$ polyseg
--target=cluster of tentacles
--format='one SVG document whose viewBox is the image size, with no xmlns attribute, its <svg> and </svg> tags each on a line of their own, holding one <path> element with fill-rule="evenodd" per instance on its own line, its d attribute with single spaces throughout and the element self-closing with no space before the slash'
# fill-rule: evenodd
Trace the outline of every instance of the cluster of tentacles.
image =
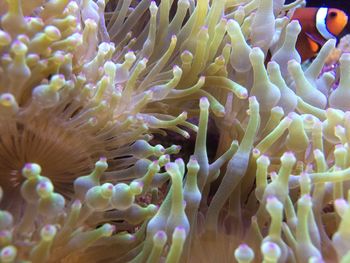
<svg viewBox="0 0 350 263">
<path fill-rule="evenodd" d="M 128 0 L 120 1 L 96 0 L 0 0 L 0 182 L 1 190 L 0 233 L 0 262 L 232 262 L 350 262 L 350 108 L 350 54 L 336 51 L 334 40 L 329 40 L 308 67 L 303 67 L 295 45 L 301 28 L 297 21 L 289 21 L 293 11 L 304 3 L 299 0 L 287 5 L 281 0 Z M 208 121 L 215 123 L 218 141 L 211 139 Z M 186 152 L 191 141 L 195 141 L 193 152 Z M 217 153 L 208 158 L 208 151 Z"/>
</svg>

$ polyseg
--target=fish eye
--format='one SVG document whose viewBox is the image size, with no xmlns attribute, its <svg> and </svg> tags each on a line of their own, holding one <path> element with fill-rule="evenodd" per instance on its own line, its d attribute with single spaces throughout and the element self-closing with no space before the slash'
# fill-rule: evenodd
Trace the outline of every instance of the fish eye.
<svg viewBox="0 0 350 263">
<path fill-rule="evenodd" d="M 337 15 L 337 13 L 333 11 L 329 13 L 330 18 L 335 18 Z"/>
</svg>

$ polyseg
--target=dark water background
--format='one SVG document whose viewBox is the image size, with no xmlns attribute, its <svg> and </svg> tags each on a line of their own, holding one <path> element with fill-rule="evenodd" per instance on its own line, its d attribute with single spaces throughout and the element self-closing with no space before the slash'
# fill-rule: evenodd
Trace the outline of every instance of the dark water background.
<svg viewBox="0 0 350 263">
<path fill-rule="evenodd" d="M 349 15 L 350 13 L 350 0 L 306 0 L 307 2 L 307 6 L 314 7 L 330 7 L 342 9 L 344 11 Z M 287 3 L 293 2 L 293 0 L 286 0 Z"/>
</svg>

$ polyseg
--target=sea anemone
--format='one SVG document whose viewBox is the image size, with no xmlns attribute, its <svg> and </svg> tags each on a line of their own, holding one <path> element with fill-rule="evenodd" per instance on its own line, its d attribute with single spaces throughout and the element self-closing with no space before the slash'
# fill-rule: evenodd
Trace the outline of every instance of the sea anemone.
<svg viewBox="0 0 350 263">
<path fill-rule="evenodd" d="M 335 40 L 329 40 L 309 66 L 305 68 L 295 47 L 300 28 L 297 21 L 289 21 L 294 9 L 303 3 L 298 0 L 286 6 L 283 0 L 170 0 L 152 1 L 58 0 L 44 1 L 0 0 L 0 174 L 1 196 L 0 227 L 0 262 L 7 262 L 234 262 L 350 262 L 350 236 L 349 230 L 350 204 L 349 190 L 350 140 L 349 86 L 350 54 L 343 53 L 339 60 L 339 77 L 323 70 L 328 56 L 335 46 Z M 213 122 L 219 138 L 217 143 L 208 134 L 209 121 Z M 185 147 L 191 134 L 195 137 L 194 152 L 184 152 Z M 216 152 L 215 157 L 208 158 L 209 149 Z"/>
</svg>

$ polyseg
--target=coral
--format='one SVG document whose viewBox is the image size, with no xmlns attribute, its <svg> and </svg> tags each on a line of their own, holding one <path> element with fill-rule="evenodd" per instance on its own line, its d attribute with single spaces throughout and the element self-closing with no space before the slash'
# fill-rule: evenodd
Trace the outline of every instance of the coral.
<svg viewBox="0 0 350 263">
<path fill-rule="evenodd" d="M 0 184 L 1 188 L 0 233 L 0 262 L 9 262 L 255 262 L 349 262 L 350 238 L 349 228 L 350 206 L 349 188 L 350 142 L 350 119 L 348 99 L 350 56 L 346 52 L 335 60 L 340 65 L 329 72 L 324 69 L 335 46 L 335 40 L 329 40 L 309 66 L 302 65 L 294 44 L 301 29 L 297 21 L 289 22 L 293 10 L 304 3 L 298 0 L 286 6 L 283 0 L 163 0 L 159 1 L 55 0 L 0 0 Z M 193 152 L 189 153 L 173 142 L 189 145 L 191 135 L 195 141 Z M 215 123 L 218 141 L 212 139 L 207 123 Z M 211 151 L 216 151 L 215 157 L 208 156 Z"/>
</svg>

